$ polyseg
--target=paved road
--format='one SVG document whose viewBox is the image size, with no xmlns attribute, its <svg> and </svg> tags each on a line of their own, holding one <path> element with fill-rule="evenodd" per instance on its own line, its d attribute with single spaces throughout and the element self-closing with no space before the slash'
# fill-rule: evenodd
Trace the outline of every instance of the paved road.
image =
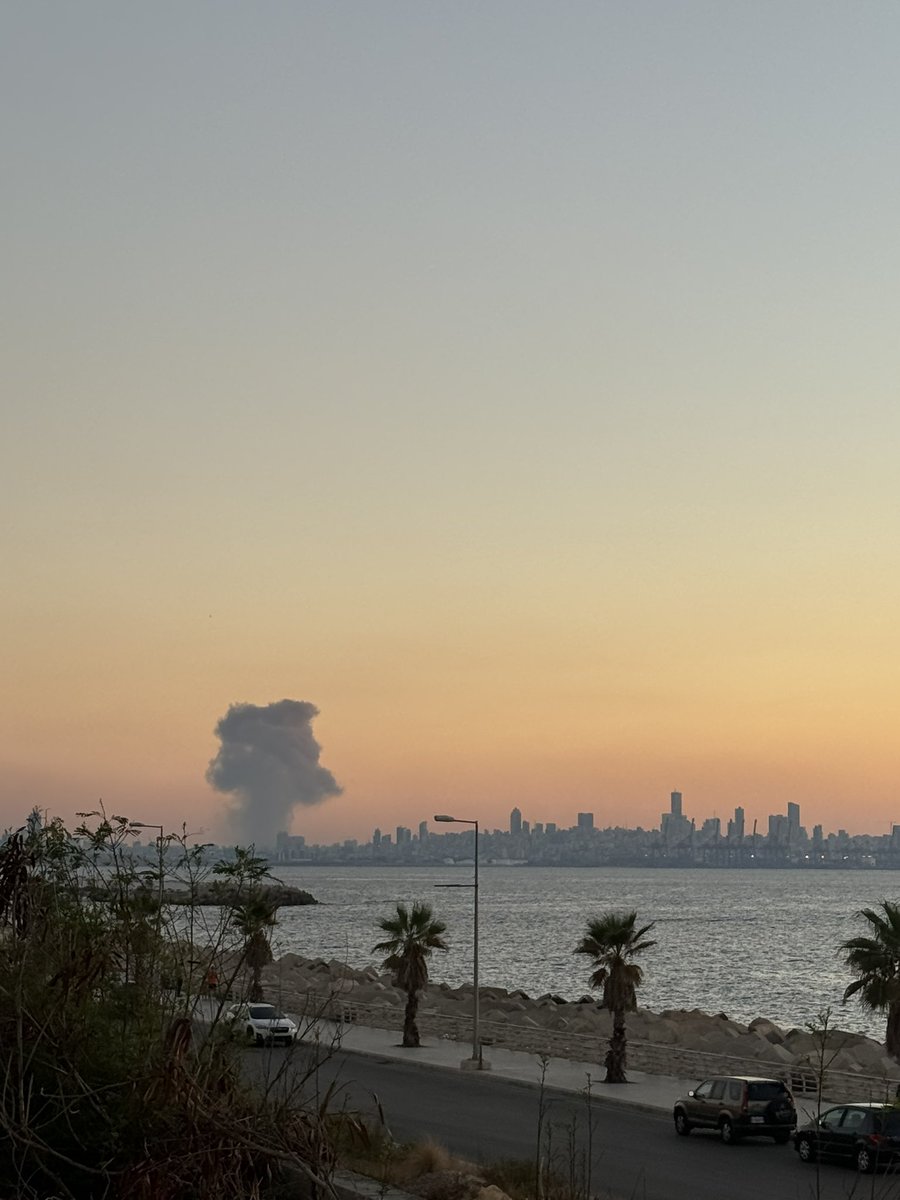
<svg viewBox="0 0 900 1200">
<path fill-rule="evenodd" d="M 895 1176 L 859 1177 L 852 1170 L 825 1164 L 818 1170 L 800 1163 L 791 1147 L 777 1146 L 770 1141 L 747 1141 L 733 1147 L 723 1146 L 716 1136 L 696 1132 L 686 1139 L 676 1136 L 668 1113 L 643 1111 L 606 1100 L 587 1100 L 572 1094 L 547 1089 L 547 1125 L 552 1128 L 552 1145 L 568 1163 L 568 1143 L 573 1137 L 580 1155 L 586 1146 L 589 1110 L 592 1123 L 592 1192 L 603 1200 L 884 1200 L 900 1200 L 900 1182 Z M 341 1050 L 319 1067 L 319 1084 L 323 1087 L 336 1078 L 341 1084 L 341 1095 L 350 1107 L 373 1113 L 379 1102 L 393 1136 L 400 1141 L 430 1136 L 458 1154 L 480 1162 L 509 1158 L 530 1161 L 534 1159 L 539 1111 L 539 1088 L 484 1073 L 454 1071 Z M 259 1068 L 281 1064 L 285 1051 L 259 1051 Z"/>
</svg>

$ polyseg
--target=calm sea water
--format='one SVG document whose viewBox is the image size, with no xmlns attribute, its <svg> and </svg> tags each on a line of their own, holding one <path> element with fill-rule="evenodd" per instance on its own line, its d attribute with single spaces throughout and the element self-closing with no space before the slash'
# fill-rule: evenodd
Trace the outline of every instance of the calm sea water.
<svg viewBox="0 0 900 1200">
<path fill-rule="evenodd" d="M 636 909 L 640 924 L 655 921 L 656 946 L 644 955 L 645 982 L 640 993 L 640 1005 L 655 1010 L 696 1007 L 746 1022 L 763 1015 L 786 1027 L 804 1026 L 830 1005 L 836 1025 L 883 1038 L 883 1019 L 863 1013 L 856 1002 L 841 1005 L 841 995 L 850 978 L 837 950 L 841 941 L 865 930 L 856 914 L 860 908 L 900 897 L 900 872 L 855 871 L 525 868 L 488 866 L 479 871 L 479 970 L 482 985 L 521 989 L 535 997 L 551 991 L 573 1000 L 588 993 L 589 960 L 572 952 L 590 917 L 611 909 Z M 432 959 L 431 979 L 456 985 L 472 981 L 473 895 L 471 888 L 435 885 L 472 883 L 471 866 L 439 868 L 274 868 L 284 882 L 307 888 L 320 902 L 317 906 L 280 910 L 276 952 L 292 951 L 310 957 L 335 958 L 357 967 L 379 963 L 371 948 L 380 937 L 376 922 L 400 901 L 425 900 L 448 926 L 449 952 Z"/>
</svg>

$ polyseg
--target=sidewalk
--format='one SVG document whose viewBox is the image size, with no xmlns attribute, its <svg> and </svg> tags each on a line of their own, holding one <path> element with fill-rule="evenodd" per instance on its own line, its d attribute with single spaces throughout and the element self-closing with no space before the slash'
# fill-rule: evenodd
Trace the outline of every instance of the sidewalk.
<svg viewBox="0 0 900 1200">
<path fill-rule="evenodd" d="M 583 1094 L 589 1086 L 593 1098 L 671 1114 L 675 1100 L 697 1084 L 700 1080 L 684 1080 L 627 1070 L 628 1084 L 607 1084 L 602 1081 L 606 1072 L 600 1061 L 606 1047 L 598 1043 L 596 1062 L 579 1062 L 556 1058 L 546 1059 L 544 1086 Z M 328 1023 L 328 1038 L 333 1030 L 341 1048 L 349 1052 L 388 1057 L 422 1066 L 478 1072 L 472 1060 L 472 1044 L 445 1040 L 423 1033 L 421 1046 L 417 1048 L 402 1048 L 400 1030 L 393 1031 L 348 1024 L 337 1027 Z M 483 1051 L 484 1074 L 537 1086 L 541 1083 L 542 1061 L 537 1055 L 497 1046 L 484 1046 Z M 320 1036 L 325 1040 L 325 1028 Z"/>
<path fill-rule="evenodd" d="M 401 1029 L 389 1030 L 348 1022 L 340 1024 L 320 1019 L 312 1027 L 301 1017 L 291 1014 L 302 1031 L 302 1041 L 310 1043 L 317 1038 L 324 1045 L 334 1044 L 344 1051 L 412 1063 L 421 1067 L 468 1071 L 475 1075 L 494 1076 L 536 1087 L 541 1084 L 542 1060 L 537 1054 L 493 1045 L 483 1047 L 483 1071 L 476 1068 L 472 1058 L 472 1042 L 464 1043 L 425 1033 L 419 1048 L 404 1048 L 401 1044 Z M 607 1046 L 598 1042 L 596 1062 L 576 1061 L 560 1058 L 547 1058 L 544 1070 L 544 1087 L 582 1094 L 589 1088 L 594 1100 L 631 1106 L 648 1111 L 671 1114 L 676 1100 L 700 1082 L 700 1077 L 682 1078 L 653 1074 L 627 1069 L 628 1084 L 608 1084 L 604 1082 L 605 1070 L 601 1061 Z M 198 1000 L 197 1015 L 208 1022 L 212 1019 L 217 1002 L 208 998 Z M 815 1098 L 795 1096 L 799 1117 L 815 1108 Z"/>
</svg>

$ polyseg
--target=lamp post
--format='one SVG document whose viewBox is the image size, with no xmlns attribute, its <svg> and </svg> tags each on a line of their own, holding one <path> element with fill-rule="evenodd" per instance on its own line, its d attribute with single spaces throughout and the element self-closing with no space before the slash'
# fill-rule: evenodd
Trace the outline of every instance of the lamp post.
<svg viewBox="0 0 900 1200">
<path fill-rule="evenodd" d="M 474 896 L 473 957 L 473 1038 L 472 1063 L 479 1069 L 484 1067 L 479 1032 L 479 929 L 478 925 L 479 909 L 479 824 L 477 820 L 462 819 L 446 814 L 434 815 L 435 822 L 464 824 L 474 826 L 474 881 L 472 885 L 459 884 L 441 885 L 437 886 L 473 887 Z"/>
<path fill-rule="evenodd" d="M 151 829 L 158 830 L 159 835 L 157 840 L 158 852 L 158 866 L 159 870 L 158 885 L 158 906 L 159 910 L 158 919 L 161 920 L 162 914 L 164 869 L 163 865 L 164 843 L 164 832 L 162 826 L 138 821 L 131 821 L 130 824 L 133 829 Z"/>
</svg>

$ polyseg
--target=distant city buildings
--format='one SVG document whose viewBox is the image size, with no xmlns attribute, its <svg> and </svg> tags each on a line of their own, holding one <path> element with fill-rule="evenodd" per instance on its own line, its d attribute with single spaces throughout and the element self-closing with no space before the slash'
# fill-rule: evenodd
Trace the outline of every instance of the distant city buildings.
<svg viewBox="0 0 900 1200">
<path fill-rule="evenodd" d="M 893 826 L 890 834 L 849 836 L 845 830 L 826 834 L 821 824 L 814 827 L 810 837 L 802 825 L 800 804 L 788 801 L 785 812 L 769 814 L 762 833 L 755 822 L 748 833 L 744 806 L 737 806 L 725 826 L 716 814 L 698 821 L 685 814 L 682 792 L 674 790 L 657 829 L 596 828 L 593 812 L 577 812 L 574 826 L 561 829 L 556 822 L 528 821 L 517 806 L 510 813 L 508 830 L 481 828 L 479 852 L 485 865 L 509 863 L 543 866 L 600 866 L 835 867 L 882 867 L 900 870 L 900 823 Z M 280 832 L 274 852 L 277 861 L 310 864 L 423 864 L 472 859 L 472 829 L 432 833 L 423 819 L 414 834 L 407 826 L 397 826 L 393 838 L 376 827 L 370 842 L 357 844 L 353 839 L 330 846 L 308 845 L 304 837 Z"/>
<path fill-rule="evenodd" d="M 290 835 L 285 832 L 279 832 L 276 838 L 276 858 L 282 862 L 289 862 L 302 860 L 308 857 L 305 837 L 301 835 Z"/>
</svg>

